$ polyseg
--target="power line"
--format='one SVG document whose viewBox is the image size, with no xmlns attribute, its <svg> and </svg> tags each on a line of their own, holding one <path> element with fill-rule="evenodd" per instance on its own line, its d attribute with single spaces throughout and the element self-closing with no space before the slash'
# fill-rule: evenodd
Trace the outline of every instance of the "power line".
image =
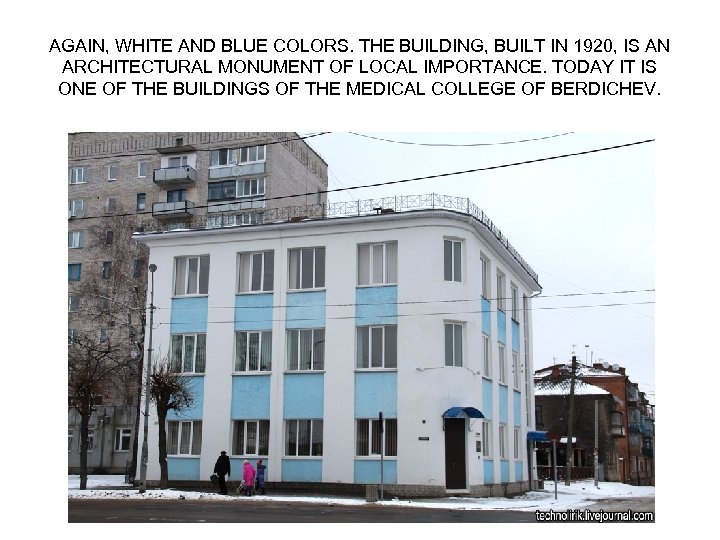
<svg viewBox="0 0 720 540">
<path fill-rule="evenodd" d="M 569 132 L 541 137 L 518 140 L 498 142 L 488 143 L 471 143 L 463 144 L 459 143 L 455 144 L 447 143 L 425 143 L 406 141 L 401 141 L 377 137 L 353 132 L 348 132 L 352 135 L 371 139 L 383 142 L 399 144 L 423 146 L 436 147 L 476 147 L 483 146 L 506 145 L 537 141 L 549 139 L 573 134 L 573 132 Z"/>
</svg>

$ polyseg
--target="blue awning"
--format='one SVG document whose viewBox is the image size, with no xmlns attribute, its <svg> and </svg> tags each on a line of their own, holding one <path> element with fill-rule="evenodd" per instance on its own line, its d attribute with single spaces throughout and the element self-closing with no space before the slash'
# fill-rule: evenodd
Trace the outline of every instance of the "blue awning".
<svg viewBox="0 0 720 540">
<path fill-rule="evenodd" d="M 485 418 L 483 414 L 477 409 L 473 407 L 452 407 L 445 411 L 442 416 L 444 418 L 455 418 L 459 417 L 468 418 Z"/>
<path fill-rule="evenodd" d="M 548 432 L 546 431 L 531 431 L 527 433 L 527 441 L 547 441 L 549 440 L 547 436 Z"/>
</svg>

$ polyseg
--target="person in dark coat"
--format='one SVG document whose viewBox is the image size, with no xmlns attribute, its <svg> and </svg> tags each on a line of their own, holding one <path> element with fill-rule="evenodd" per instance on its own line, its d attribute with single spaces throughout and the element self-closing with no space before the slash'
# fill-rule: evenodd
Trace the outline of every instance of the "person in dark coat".
<svg viewBox="0 0 720 540">
<path fill-rule="evenodd" d="M 256 480 L 258 489 L 261 490 L 261 494 L 265 495 L 265 471 L 266 467 L 263 463 L 263 459 L 259 459 L 256 465 Z"/>
<path fill-rule="evenodd" d="M 230 477 L 231 467 L 229 457 L 227 456 L 225 451 L 221 451 L 221 455 L 217 459 L 214 469 L 214 473 L 218 475 L 218 478 L 220 490 L 219 493 L 227 496 L 227 487 L 225 479 L 226 474 Z"/>
</svg>

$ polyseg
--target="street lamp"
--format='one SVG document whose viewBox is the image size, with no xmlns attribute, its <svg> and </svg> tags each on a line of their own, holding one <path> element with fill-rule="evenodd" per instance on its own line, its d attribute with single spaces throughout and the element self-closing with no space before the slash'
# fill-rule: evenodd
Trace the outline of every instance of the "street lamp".
<svg viewBox="0 0 720 540">
<path fill-rule="evenodd" d="M 150 312 L 148 346 L 146 364 L 145 397 L 144 426 L 144 432 L 141 456 L 141 462 L 139 488 L 139 493 L 144 493 L 146 490 L 146 484 L 148 453 L 148 430 L 149 414 L 150 392 L 152 346 L 153 312 L 154 312 L 154 273 L 157 269 L 156 264 L 150 264 L 148 268 L 150 273 L 151 280 Z"/>
</svg>

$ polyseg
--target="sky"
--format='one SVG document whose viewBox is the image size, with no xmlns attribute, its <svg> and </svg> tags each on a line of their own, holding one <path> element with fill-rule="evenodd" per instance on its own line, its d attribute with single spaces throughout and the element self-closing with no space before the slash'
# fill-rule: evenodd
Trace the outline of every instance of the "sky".
<svg viewBox="0 0 720 540">
<path fill-rule="evenodd" d="M 399 195 L 440 194 L 468 198 L 487 214 L 539 276 L 542 294 L 532 302 L 534 369 L 570 361 L 574 351 L 580 363 L 605 362 L 626 367 L 626 372 L 654 404 L 655 386 L 655 146 L 653 133 L 637 132 L 600 133 L 586 132 L 336 132 L 315 136 L 310 132 L 299 134 L 329 164 L 329 202 L 364 200 Z M 360 189 L 348 188 L 492 167 L 608 148 L 621 148 L 501 168 Z"/>
</svg>

